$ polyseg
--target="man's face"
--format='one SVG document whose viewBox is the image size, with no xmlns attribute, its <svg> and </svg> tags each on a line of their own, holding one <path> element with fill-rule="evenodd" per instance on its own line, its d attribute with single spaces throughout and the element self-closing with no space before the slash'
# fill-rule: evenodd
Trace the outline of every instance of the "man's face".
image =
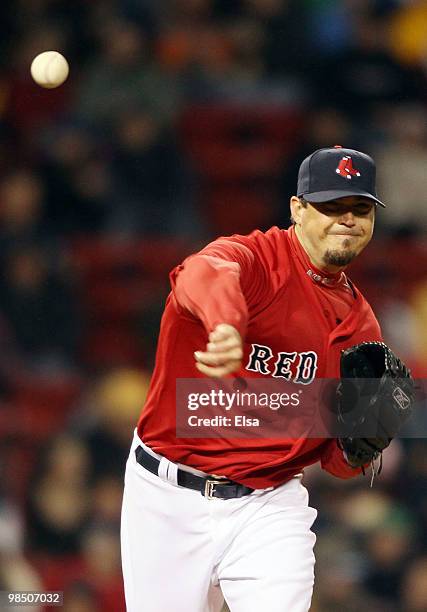
<svg viewBox="0 0 427 612">
<path fill-rule="evenodd" d="M 375 213 L 375 205 L 373 201 L 367 198 L 359 196 L 349 196 L 319 204 L 308 204 L 305 208 L 298 198 L 294 196 L 291 200 L 291 208 L 297 234 L 312 263 L 317 267 L 326 271 L 335 272 L 347 266 L 365 247 L 369 242 L 373 233 Z"/>
</svg>

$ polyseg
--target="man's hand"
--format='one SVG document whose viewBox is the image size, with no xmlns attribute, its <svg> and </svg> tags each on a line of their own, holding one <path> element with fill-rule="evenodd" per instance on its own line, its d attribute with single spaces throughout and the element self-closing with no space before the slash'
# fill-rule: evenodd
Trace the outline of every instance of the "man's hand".
<svg viewBox="0 0 427 612">
<path fill-rule="evenodd" d="M 197 351 L 194 354 L 196 361 L 196 366 L 199 371 L 211 377 L 218 378 L 225 376 L 240 369 L 242 364 L 243 352 L 243 342 L 240 334 L 235 327 L 228 324 L 219 324 L 209 335 L 209 340 L 205 352 Z"/>
</svg>

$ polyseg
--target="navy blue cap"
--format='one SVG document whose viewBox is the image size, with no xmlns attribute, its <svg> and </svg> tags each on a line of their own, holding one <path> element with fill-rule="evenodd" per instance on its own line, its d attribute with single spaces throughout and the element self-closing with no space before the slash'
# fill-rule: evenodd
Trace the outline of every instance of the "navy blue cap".
<svg viewBox="0 0 427 612">
<path fill-rule="evenodd" d="M 376 170 L 375 163 L 371 157 L 364 153 L 351 149 L 343 148 L 338 145 L 334 147 L 319 149 L 306 158 L 300 166 L 298 178 L 297 196 L 302 197 L 309 202 L 318 203 L 326 202 L 343 197 L 360 195 L 371 199 L 383 207 L 386 206 L 377 198 L 376 185 Z"/>
</svg>

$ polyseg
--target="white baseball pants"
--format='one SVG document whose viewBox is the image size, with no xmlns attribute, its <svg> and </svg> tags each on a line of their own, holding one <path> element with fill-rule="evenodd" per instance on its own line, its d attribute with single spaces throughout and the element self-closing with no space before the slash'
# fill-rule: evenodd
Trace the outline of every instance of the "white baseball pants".
<svg viewBox="0 0 427 612">
<path fill-rule="evenodd" d="M 160 477 L 151 473 L 136 462 L 135 449 L 141 442 L 135 434 L 126 468 L 121 530 L 122 562 L 127 608 L 128 612 L 219 612 L 225 599 L 232 612 L 307 612 L 310 607 L 314 578 L 314 548 L 315 536 L 311 527 L 317 515 L 316 510 L 308 506 L 308 492 L 297 477 L 275 489 L 258 490 L 245 497 L 227 500 L 205 498 L 199 492 L 178 486 L 176 482 L 177 465 L 161 457 L 143 445 L 146 450 L 161 460 Z"/>
</svg>

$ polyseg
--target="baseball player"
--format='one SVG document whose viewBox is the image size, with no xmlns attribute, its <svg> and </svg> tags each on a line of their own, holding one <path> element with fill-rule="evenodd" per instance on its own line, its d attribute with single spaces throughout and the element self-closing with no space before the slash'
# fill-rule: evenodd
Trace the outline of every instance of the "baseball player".
<svg viewBox="0 0 427 612">
<path fill-rule="evenodd" d="M 338 439 L 309 438 L 176 438 L 176 379 L 259 376 L 269 378 L 280 377 L 308 384 L 316 378 L 339 378 L 341 351 L 364 341 L 381 341 L 380 327 L 368 303 L 343 270 L 366 247 L 372 237 L 376 208 L 383 205 L 376 195 L 374 161 L 364 153 L 338 146 L 315 151 L 300 166 L 297 195 L 290 198 L 293 227 L 219 238 L 177 266 L 171 273 L 171 287 L 161 324 L 156 363 L 145 408 L 138 423 L 127 464 L 122 515 L 122 562 L 128 612 L 193 612 L 220 611 L 225 597 L 231 612 L 306 612 L 310 607 L 314 578 L 314 535 L 311 529 L 317 513 L 308 503 L 308 493 L 301 480 L 303 468 L 317 462 L 332 475 L 346 479 L 359 475 L 364 466 L 349 459 Z"/>
</svg>

